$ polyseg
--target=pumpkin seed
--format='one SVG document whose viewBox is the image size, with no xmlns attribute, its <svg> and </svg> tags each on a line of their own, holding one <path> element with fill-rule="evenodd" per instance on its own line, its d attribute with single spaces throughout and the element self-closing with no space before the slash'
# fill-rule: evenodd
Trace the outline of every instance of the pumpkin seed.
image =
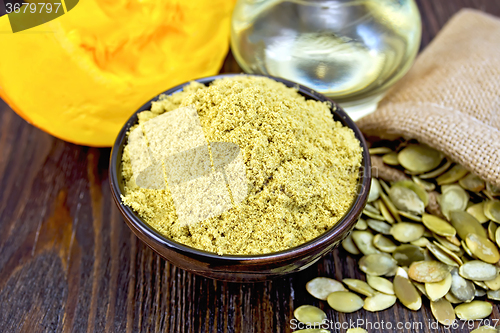
<svg viewBox="0 0 500 333">
<path fill-rule="evenodd" d="M 426 293 L 425 289 L 425 285 L 414 281 L 411 281 L 412 283 L 420 294 L 425 296 L 425 297 L 429 298 Z"/>
<path fill-rule="evenodd" d="M 415 213 L 416 214 L 422 214 L 425 209 L 424 203 L 414 191 L 406 187 L 400 186 L 393 186 L 390 188 L 389 197 L 392 202 L 393 202 L 395 207 L 402 211 Z"/>
<path fill-rule="evenodd" d="M 494 185 L 490 183 L 487 183 L 486 186 L 487 191 L 491 193 L 494 196 L 500 196 L 500 187 Z"/>
<path fill-rule="evenodd" d="M 500 254 L 495 244 L 485 237 L 474 234 L 467 234 L 466 241 L 467 246 L 474 255 L 485 262 L 493 264 L 500 260 Z"/>
<path fill-rule="evenodd" d="M 475 297 L 482 297 L 486 295 L 486 290 L 485 290 L 481 288 L 476 288 L 475 295 Z"/>
<path fill-rule="evenodd" d="M 370 212 L 374 214 L 380 214 L 379 210 L 375 206 L 370 203 L 367 203 L 365 206 L 364 210 Z"/>
<path fill-rule="evenodd" d="M 496 291 L 496 290 L 500 290 L 500 275 L 497 274 L 497 275 L 494 279 L 490 280 L 484 281 L 485 285 L 491 290 Z"/>
<path fill-rule="evenodd" d="M 395 166 L 399 165 L 398 156 L 399 155 L 395 152 L 393 152 L 383 155 L 382 159 L 384 163 L 390 165 Z"/>
<path fill-rule="evenodd" d="M 450 257 L 457 263 L 462 266 L 463 262 L 459 256 L 454 252 L 450 250 L 444 246 L 435 241 L 432 243 L 445 253 Z"/>
<path fill-rule="evenodd" d="M 350 233 L 342 242 L 342 247 L 349 253 L 354 255 L 358 255 L 361 253 L 353 241 L 352 236 Z"/>
<path fill-rule="evenodd" d="M 394 290 L 393 283 L 390 281 L 384 278 L 376 276 L 367 275 L 367 282 L 369 286 L 378 291 L 387 294 L 394 294 Z"/>
<path fill-rule="evenodd" d="M 426 238 L 424 237 L 422 237 L 418 239 L 409 243 L 412 245 L 418 246 L 421 247 L 427 247 L 425 246 L 431 242 Z"/>
<path fill-rule="evenodd" d="M 376 155 L 387 154 L 393 151 L 391 149 L 387 147 L 376 147 L 374 148 L 370 148 L 369 150 L 369 154 L 372 155 Z"/>
<path fill-rule="evenodd" d="M 294 310 L 294 317 L 299 321 L 307 325 L 312 326 L 318 326 L 322 324 L 327 318 L 326 313 L 322 310 L 314 306 L 308 305 L 303 305 Z"/>
<path fill-rule="evenodd" d="M 372 178 L 371 181 L 371 185 L 368 197 L 368 202 L 372 202 L 378 199 L 380 195 L 381 189 L 379 181 L 375 178 Z"/>
<path fill-rule="evenodd" d="M 387 194 L 389 192 L 390 188 L 387 184 L 386 182 L 381 179 L 379 179 L 379 182 L 382 188 L 385 193 L 383 192 L 381 193 Z"/>
<path fill-rule="evenodd" d="M 496 266 L 477 260 L 473 260 L 463 264 L 459 269 L 459 274 L 463 277 L 470 280 L 481 281 L 486 281 L 495 279 L 498 273 L 498 269 Z"/>
<path fill-rule="evenodd" d="M 396 250 L 397 247 L 392 240 L 386 237 L 381 234 L 378 234 L 374 236 L 373 241 L 373 245 L 379 250 L 387 253 L 391 253 Z"/>
<path fill-rule="evenodd" d="M 407 180 L 403 180 L 397 182 L 393 184 L 393 188 L 395 186 L 400 186 L 405 187 L 411 190 L 417 194 L 417 195 L 424 204 L 425 208 L 428 205 L 429 201 L 429 196 L 426 190 L 421 186 L 412 181 Z"/>
<path fill-rule="evenodd" d="M 500 247 L 500 228 L 497 228 L 495 232 L 495 239 L 498 246 Z"/>
<path fill-rule="evenodd" d="M 397 272 L 393 282 L 395 295 L 400 301 L 403 305 L 410 309 L 415 311 L 419 310 L 422 304 L 422 300 L 415 287 L 405 275 L 406 273 L 402 268 L 398 268 L 398 272 Z"/>
<path fill-rule="evenodd" d="M 497 300 L 495 301 L 500 301 L 500 290 L 496 290 L 496 291 L 489 290 L 488 292 L 487 290 L 487 295 L 488 299 Z"/>
<path fill-rule="evenodd" d="M 419 177 L 414 175 L 412 178 L 413 182 L 425 189 L 427 191 L 431 191 L 435 190 L 436 186 L 435 184 L 424 180 Z"/>
<path fill-rule="evenodd" d="M 455 312 L 458 318 L 464 320 L 471 320 L 482 319 L 487 317 L 491 314 L 492 310 L 492 306 L 489 302 L 483 301 L 476 301 L 478 300 L 468 303 L 460 304 L 455 308 Z"/>
<path fill-rule="evenodd" d="M 357 248 L 365 255 L 378 253 L 381 252 L 377 250 L 373 245 L 373 234 L 369 231 L 353 231 L 352 234 L 352 239 Z"/>
<path fill-rule="evenodd" d="M 488 225 L 488 230 L 487 228 L 488 233 L 488 236 L 491 241 L 494 242 L 496 241 L 496 236 L 497 224 L 491 221 L 490 222 Z"/>
<path fill-rule="evenodd" d="M 464 249 L 465 253 L 466 253 L 471 257 L 475 259 L 478 259 L 476 258 L 475 257 L 467 246 L 465 242 L 466 241 L 461 241 L 462 248 Z M 467 261 L 469 261 L 468 259 Z M 464 261 L 465 263 L 465 260 Z"/>
<path fill-rule="evenodd" d="M 447 239 L 447 238 L 434 234 L 434 238 L 444 247 L 454 252 L 460 252 L 460 247 L 454 244 Z M 457 243 L 460 245 L 460 242 Z"/>
<path fill-rule="evenodd" d="M 472 206 L 468 207 L 466 211 L 474 217 L 481 223 L 484 223 L 490 220 L 484 215 L 484 207 L 485 203 L 484 201 L 480 202 L 481 203 L 470 205 Z"/>
<path fill-rule="evenodd" d="M 462 211 L 451 211 L 450 214 L 451 223 L 456 230 L 460 238 L 465 240 L 468 234 L 471 233 L 484 237 L 487 237 L 485 230 L 479 222 L 473 216 L 466 212 Z"/>
<path fill-rule="evenodd" d="M 409 268 L 408 274 L 410 278 L 418 282 L 428 283 L 429 282 L 437 282 L 441 281 L 446 278 L 446 277 L 449 272 L 448 267 L 444 264 L 440 262 L 436 261 L 420 261 L 418 262 L 413 262 Z"/>
<path fill-rule="evenodd" d="M 458 164 L 455 164 L 454 166 L 445 173 L 440 176 L 436 179 L 438 185 L 451 184 L 456 182 L 464 177 L 468 174 L 468 171 L 462 166 Z"/>
<path fill-rule="evenodd" d="M 458 267 L 460 265 L 440 248 L 437 245 L 430 243 L 425 247 L 434 255 L 434 257 L 443 263 L 450 266 L 454 266 Z"/>
<path fill-rule="evenodd" d="M 376 220 L 384 221 L 385 219 L 383 216 L 378 213 L 375 213 L 365 208 L 362 213 L 369 217 L 373 219 L 378 219 Z"/>
<path fill-rule="evenodd" d="M 351 328 L 347 330 L 346 333 L 368 333 L 365 329 L 361 328 Z"/>
<path fill-rule="evenodd" d="M 361 280 L 355 279 L 351 279 L 347 278 L 342 280 L 343 283 L 347 285 L 349 289 L 356 292 L 366 296 L 372 296 L 375 294 L 375 290 L 374 290 L 365 282 Z"/>
<path fill-rule="evenodd" d="M 420 224 L 404 222 L 394 224 L 391 228 L 390 232 L 393 237 L 398 241 L 403 243 L 407 243 L 418 239 L 423 236 L 424 232 L 424 227 Z"/>
<path fill-rule="evenodd" d="M 395 304 L 396 300 L 396 296 L 392 295 L 389 295 L 381 293 L 377 293 L 373 296 L 367 297 L 365 300 L 363 308 L 368 311 L 373 312 L 381 311 L 389 308 Z"/>
<path fill-rule="evenodd" d="M 484 206 L 484 215 L 491 220 L 495 222 L 500 223 L 500 201 L 496 200 L 492 200 L 487 202 L 486 202 Z"/>
<path fill-rule="evenodd" d="M 452 281 L 452 277 L 450 273 L 445 277 L 445 279 L 444 280 L 437 282 L 429 283 L 425 283 L 425 287 L 426 293 L 431 301 L 435 301 L 445 296 L 449 291 L 451 287 Z"/>
<path fill-rule="evenodd" d="M 485 282 L 481 281 L 473 281 L 474 284 L 479 287 L 483 289 L 488 289 L 487 284 L 486 286 Z M 477 287 L 476 290 L 477 292 Z"/>
<path fill-rule="evenodd" d="M 390 212 L 391 214 L 397 222 L 401 222 L 401 220 L 398 209 L 397 209 L 387 195 L 383 193 L 381 193 L 380 196 L 382 200 Z M 380 184 L 384 184 L 386 183 L 382 183 Z"/>
<path fill-rule="evenodd" d="M 430 172 L 423 174 L 422 173 L 419 177 L 422 179 L 432 179 L 437 177 L 444 173 L 452 164 L 452 163 L 450 160 L 446 160 L 446 161 L 443 165 L 436 169 Z"/>
<path fill-rule="evenodd" d="M 444 237 L 449 236 L 453 236 L 457 233 L 454 227 L 444 220 L 436 216 L 424 213 L 422 216 L 422 222 L 428 229 L 437 234 Z"/>
<path fill-rule="evenodd" d="M 351 313 L 357 311 L 363 307 L 364 303 L 363 299 L 359 296 L 351 292 L 343 291 L 339 291 L 331 293 L 328 297 L 327 301 L 331 308 L 337 311 L 345 313 Z"/>
<path fill-rule="evenodd" d="M 420 216 L 412 214 L 412 213 L 401 211 L 399 211 L 399 214 L 402 216 L 414 221 L 418 222 L 422 222 L 422 218 Z"/>
<path fill-rule="evenodd" d="M 455 304 L 459 304 L 464 302 L 456 297 L 450 292 L 447 293 L 444 298 L 450 302 L 450 303 Z M 475 295 L 471 296 L 474 297 L 474 296 Z"/>
<path fill-rule="evenodd" d="M 347 290 L 342 283 L 336 280 L 330 278 L 322 277 L 317 277 L 309 281 L 306 285 L 306 289 L 312 296 L 321 300 L 326 300 L 328 295 L 333 292 L 338 291 L 347 291 Z"/>
<path fill-rule="evenodd" d="M 446 238 L 445 236 L 446 240 L 447 240 L 451 243 L 457 246 L 461 246 L 461 241 L 455 236 L 449 237 L 451 236 L 447 236 Z"/>
<path fill-rule="evenodd" d="M 371 275 L 378 276 L 384 275 L 392 271 L 396 265 L 396 261 L 389 255 L 385 253 L 380 253 L 378 254 L 371 254 L 363 256 L 359 261 L 359 266 L 361 270 L 367 274 Z"/>
<path fill-rule="evenodd" d="M 474 173 L 469 173 L 468 175 L 461 179 L 459 181 L 460 186 L 469 191 L 477 193 L 481 191 L 485 188 L 485 183 L 481 178 L 476 175 L 472 174 Z"/>
<path fill-rule="evenodd" d="M 385 204 L 380 200 L 378 200 L 379 208 L 380 211 L 382 216 L 383 216 L 386 221 L 392 224 L 395 223 L 395 219 L 392 216 Z"/>
<path fill-rule="evenodd" d="M 411 265 L 411 263 L 424 260 L 424 254 L 421 248 L 417 246 L 413 245 L 404 244 L 397 247 L 392 254 L 394 259 L 396 260 L 399 266 L 407 266 Z"/>
<path fill-rule="evenodd" d="M 486 325 L 487 326 L 482 326 L 470 332 L 471 333 L 498 333 L 498 330 L 492 326 Z"/>
<path fill-rule="evenodd" d="M 360 230 L 366 230 L 368 227 L 367 222 L 363 219 L 359 218 L 355 226 L 355 229 Z"/>
<path fill-rule="evenodd" d="M 463 211 L 467 208 L 467 204 L 469 200 L 469 196 L 464 189 L 457 185 L 448 185 L 442 187 L 442 194 L 440 198 L 440 207 L 443 214 L 450 221 L 450 211 Z"/>
<path fill-rule="evenodd" d="M 448 300 L 442 298 L 435 301 L 430 302 L 431 311 L 436 320 L 443 325 L 452 325 L 456 318 L 454 308 Z"/>
<path fill-rule="evenodd" d="M 372 219 L 368 219 L 366 222 L 371 229 L 377 232 L 386 235 L 390 235 L 391 225 L 385 222 Z"/>
<path fill-rule="evenodd" d="M 397 157 L 400 164 L 406 169 L 413 172 L 418 173 L 423 173 L 428 172 L 438 167 L 441 162 L 443 158 L 443 154 L 438 151 L 427 146 L 428 145 L 420 144 L 418 145 L 410 145 L 400 151 Z"/>
</svg>

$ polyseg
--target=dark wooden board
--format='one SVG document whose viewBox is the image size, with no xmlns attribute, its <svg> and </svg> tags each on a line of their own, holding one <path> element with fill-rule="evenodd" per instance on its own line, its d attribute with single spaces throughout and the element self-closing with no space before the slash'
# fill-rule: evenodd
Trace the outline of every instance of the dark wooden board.
<svg viewBox="0 0 500 333">
<path fill-rule="evenodd" d="M 360 319 L 375 326 L 370 332 L 450 332 L 441 326 L 436 330 L 429 324 L 433 321 L 427 301 L 420 312 L 410 312 L 398 304 L 385 311 L 373 314 L 363 310 L 349 315 L 336 313 L 323 302 L 313 299 L 305 290 L 305 283 L 315 276 L 329 276 L 338 279 L 361 276 L 353 259 L 342 250 L 336 250 L 312 267 L 301 273 L 271 282 L 256 284 L 230 284 L 199 277 L 176 268 L 151 251 L 132 234 L 121 218 L 110 196 L 107 172 L 110 149 L 98 149 L 78 146 L 56 139 L 23 121 L 4 103 L 0 101 L 0 332 L 253 332 L 291 332 L 290 324 L 294 308 L 303 304 L 312 304 L 323 308 L 332 322 L 355 322 Z M 500 16 L 500 0 L 418 0 L 423 24 L 422 47 L 426 46 L 450 17 L 462 7 L 476 8 Z M 240 72 L 239 68 L 230 54 L 223 67 L 222 72 Z M 422 327 L 396 329 L 398 323 L 422 323 Z M 452 332 L 469 332 L 468 323 Z M 500 318 L 499 307 L 495 305 L 492 318 Z M 382 327 L 382 323 L 392 322 L 392 328 Z"/>
</svg>

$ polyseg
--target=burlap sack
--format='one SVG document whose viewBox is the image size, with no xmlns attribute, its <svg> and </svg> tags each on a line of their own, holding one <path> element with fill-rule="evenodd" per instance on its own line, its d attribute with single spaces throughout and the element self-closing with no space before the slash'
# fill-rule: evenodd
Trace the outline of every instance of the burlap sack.
<svg viewBox="0 0 500 333">
<path fill-rule="evenodd" d="M 494 17 L 474 10 L 466 9 L 455 15 L 426 49 L 420 54 L 411 70 L 389 93 L 381 102 L 377 111 L 359 120 L 358 125 L 366 135 L 387 139 L 400 137 L 416 139 L 441 151 L 454 160 L 487 181 L 500 187 L 500 20 Z"/>
</svg>

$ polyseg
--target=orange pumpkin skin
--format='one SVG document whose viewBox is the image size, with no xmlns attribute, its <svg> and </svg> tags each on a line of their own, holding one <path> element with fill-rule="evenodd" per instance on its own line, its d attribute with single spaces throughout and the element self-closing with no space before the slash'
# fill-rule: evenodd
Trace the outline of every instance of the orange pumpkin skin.
<svg viewBox="0 0 500 333">
<path fill-rule="evenodd" d="M 128 0 L 86 0 L 80 2 L 75 8 L 53 21 L 15 34 L 5 33 L 0 36 L 0 96 L 25 120 L 57 137 L 77 144 L 102 147 L 112 145 L 117 134 L 130 115 L 152 97 L 178 84 L 200 77 L 216 74 L 220 68 L 228 49 L 231 12 L 234 4 L 233 0 L 152 0 L 148 1 Z M 7 15 L 0 18 L 0 31 L 10 31 L 9 21 Z"/>
</svg>

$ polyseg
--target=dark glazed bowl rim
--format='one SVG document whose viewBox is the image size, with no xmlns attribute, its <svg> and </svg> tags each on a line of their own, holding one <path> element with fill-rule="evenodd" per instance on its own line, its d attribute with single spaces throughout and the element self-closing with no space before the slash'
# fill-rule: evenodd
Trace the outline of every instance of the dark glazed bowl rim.
<svg viewBox="0 0 500 333">
<path fill-rule="evenodd" d="M 291 81 L 280 78 L 265 75 L 247 74 L 222 74 L 194 80 L 181 84 L 155 96 L 135 112 L 127 121 L 119 133 L 113 146 L 110 159 L 109 178 L 113 197 L 120 211 L 124 217 L 136 230 L 156 243 L 176 252 L 208 262 L 213 261 L 231 264 L 246 262 L 254 264 L 262 263 L 288 261 L 294 258 L 303 256 L 313 251 L 318 246 L 326 246 L 347 236 L 347 233 L 357 221 L 366 203 L 371 183 L 370 158 L 366 142 L 360 130 L 351 118 L 334 102 L 316 91 Z M 194 81 L 207 85 L 214 80 L 242 75 L 267 77 L 282 83 L 289 87 L 295 87 L 299 93 L 308 99 L 331 103 L 331 112 L 335 120 L 352 129 L 362 148 L 362 164 L 360 168 L 360 174 L 358 195 L 344 216 L 330 229 L 321 235 L 307 242 L 295 247 L 278 252 L 259 255 L 220 255 L 181 244 L 162 235 L 144 221 L 129 207 L 124 205 L 121 200 L 122 188 L 120 188 L 121 178 L 121 158 L 119 162 L 117 156 L 121 157 L 123 148 L 126 141 L 126 135 L 130 127 L 137 123 L 137 113 L 150 109 L 152 101 L 156 101 L 161 94 L 169 95 L 181 91 L 187 85 Z"/>
</svg>

